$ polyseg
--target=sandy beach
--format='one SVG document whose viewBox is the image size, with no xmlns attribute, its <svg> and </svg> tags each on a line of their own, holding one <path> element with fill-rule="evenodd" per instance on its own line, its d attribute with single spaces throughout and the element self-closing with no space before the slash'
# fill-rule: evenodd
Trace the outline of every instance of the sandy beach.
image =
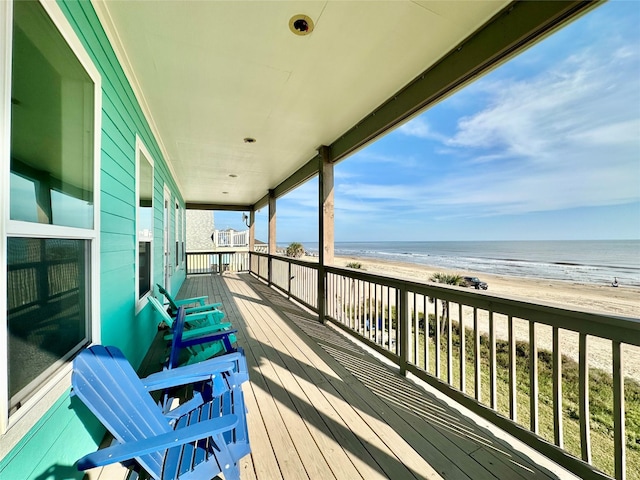
<svg viewBox="0 0 640 480">
<path fill-rule="evenodd" d="M 351 262 L 358 262 L 368 272 L 425 282 L 436 272 L 442 272 L 476 276 L 489 284 L 488 292 L 495 294 L 562 307 L 603 314 L 640 319 L 640 287 L 600 285 L 517 277 L 510 277 L 465 271 L 451 271 L 431 266 L 355 257 L 336 257 L 335 262 L 336 266 L 344 266 Z M 611 341 L 589 337 L 589 366 L 611 371 Z M 625 375 L 640 381 L 640 347 L 623 346 Z M 561 336 L 561 345 L 562 353 L 576 360 L 578 359 L 578 334 L 562 331 Z M 537 334 L 540 349 L 551 349 L 551 327 L 537 326 Z M 528 322 L 516 321 L 516 336 L 518 340 L 528 340 Z M 507 339 L 507 322 L 497 320 L 496 331 L 499 338 Z M 488 321 L 482 321 L 480 327 L 483 331 L 488 331 Z"/>
</svg>

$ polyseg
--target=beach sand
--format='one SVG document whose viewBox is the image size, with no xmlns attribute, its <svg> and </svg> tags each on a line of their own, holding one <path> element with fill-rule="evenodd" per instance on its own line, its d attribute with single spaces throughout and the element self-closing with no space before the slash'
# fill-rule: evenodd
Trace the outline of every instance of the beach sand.
<svg viewBox="0 0 640 480">
<path fill-rule="evenodd" d="M 427 282 L 433 273 L 440 272 L 477 276 L 489 285 L 488 293 L 582 311 L 640 319 L 640 287 L 600 285 L 518 277 L 510 277 L 465 271 L 453 271 L 431 266 L 355 257 L 336 257 L 334 265 L 342 267 L 351 262 L 359 262 L 365 271 L 414 281 Z M 588 341 L 590 366 L 611 372 L 612 358 L 610 341 L 590 336 Z M 640 347 L 623 345 L 623 358 L 625 375 L 640 381 Z M 561 330 L 560 340 L 562 353 L 578 361 L 578 334 Z M 551 327 L 537 325 L 536 330 L 539 349 L 551 350 Z M 521 320 L 514 321 L 517 339 L 528 341 L 528 322 Z M 496 321 L 496 333 L 498 338 L 507 339 L 507 321 L 498 317 Z M 488 320 L 484 319 L 480 323 L 480 329 L 488 333 Z M 471 325 L 471 312 L 464 314 L 466 324 Z"/>
</svg>

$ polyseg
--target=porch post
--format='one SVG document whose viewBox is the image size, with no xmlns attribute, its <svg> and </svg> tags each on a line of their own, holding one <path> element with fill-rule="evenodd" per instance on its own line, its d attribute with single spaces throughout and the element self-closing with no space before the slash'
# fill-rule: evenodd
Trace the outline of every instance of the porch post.
<svg viewBox="0 0 640 480">
<path fill-rule="evenodd" d="M 254 227 L 255 219 L 255 211 L 252 209 L 249 214 L 249 238 L 248 243 L 250 252 L 253 252 L 255 247 L 255 225 Z"/>
<path fill-rule="evenodd" d="M 319 179 L 318 185 L 319 197 L 319 227 L 318 231 L 319 235 L 319 257 L 318 278 L 317 282 L 318 288 L 318 293 L 317 300 L 319 321 L 325 322 L 326 304 L 326 276 L 325 265 L 330 265 L 334 263 L 334 194 L 333 190 L 334 184 L 333 166 L 330 147 L 326 146 L 321 146 L 319 150 L 319 163 L 318 167 Z"/>
<path fill-rule="evenodd" d="M 269 212 L 268 237 L 268 282 L 270 286 L 272 282 L 272 258 L 271 256 L 276 254 L 276 201 L 275 190 L 271 189 L 269 192 L 269 202 L 268 206 Z"/>
</svg>

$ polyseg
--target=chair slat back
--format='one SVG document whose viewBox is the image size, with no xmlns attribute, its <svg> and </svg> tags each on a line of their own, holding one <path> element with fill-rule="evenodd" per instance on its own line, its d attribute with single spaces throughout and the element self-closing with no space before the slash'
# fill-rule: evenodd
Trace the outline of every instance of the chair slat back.
<svg viewBox="0 0 640 480">
<path fill-rule="evenodd" d="M 164 295 L 168 302 L 172 311 L 172 312 L 176 312 L 178 309 L 178 307 L 173 298 L 165 288 L 159 284 L 156 284 L 157 287 L 160 294 Z"/>
<path fill-rule="evenodd" d="M 163 321 L 171 328 L 174 321 L 169 314 L 168 314 L 159 300 L 152 296 L 148 296 L 148 301 L 156 311 L 160 314 Z"/>
<path fill-rule="evenodd" d="M 118 441 L 123 443 L 152 437 L 173 430 L 150 395 L 144 388 L 137 375 L 120 350 L 114 347 L 106 347 L 97 345 L 84 350 L 75 358 L 72 379 L 72 390 L 94 414 Z M 160 478 L 164 457 L 164 453 L 154 453 L 135 458 L 147 472 L 156 478 Z"/>
</svg>

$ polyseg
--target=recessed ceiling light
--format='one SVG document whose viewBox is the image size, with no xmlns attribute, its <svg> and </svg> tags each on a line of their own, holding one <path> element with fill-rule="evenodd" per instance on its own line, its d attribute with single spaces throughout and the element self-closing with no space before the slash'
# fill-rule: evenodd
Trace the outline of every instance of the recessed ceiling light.
<svg viewBox="0 0 640 480">
<path fill-rule="evenodd" d="M 245 137 L 243 141 L 245 142 L 243 143 L 255 143 L 256 141 L 256 139 L 251 137 Z"/>
<path fill-rule="evenodd" d="M 311 18 L 303 14 L 299 14 L 292 17 L 289 22 L 289 27 L 292 32 L 296 35 L 303 36 L 310 34 L 314 28 L 314 24 Z"/>
</svg>

